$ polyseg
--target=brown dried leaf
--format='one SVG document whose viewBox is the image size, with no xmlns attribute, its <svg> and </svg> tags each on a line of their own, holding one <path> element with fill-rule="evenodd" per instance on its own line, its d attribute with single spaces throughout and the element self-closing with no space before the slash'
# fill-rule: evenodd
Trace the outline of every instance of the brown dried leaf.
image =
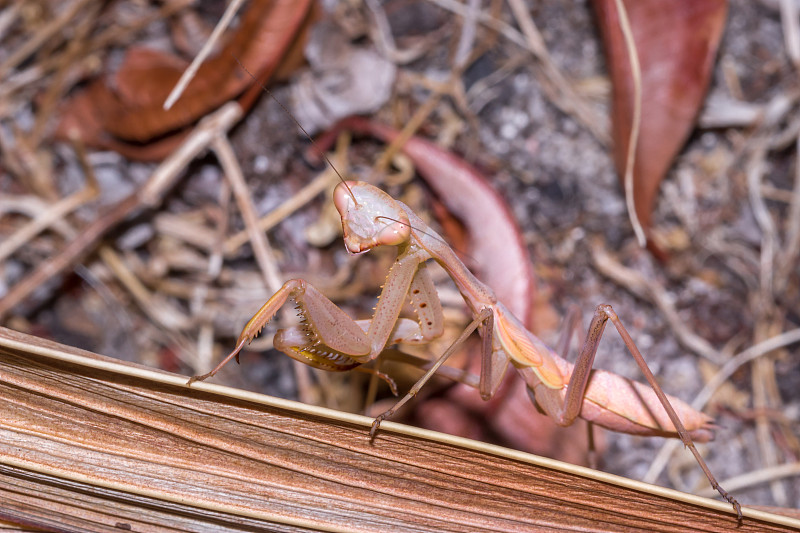
<svg viewBox="0 0 800 533">
<path fill-rule="evenodd" d="M 727 0 L 637 0 L 624 2 L 632 31 L 641 69 L 642 99 L 642 120 L 634 167 L 634 202 L 637 215 L 646 233 L 651 226 L 651 213 L 659 184 L 691 132 L 711 79 L 712 68 L 724 27 L 727 13 Z M 613 88 L 613 113 L 612 117 L 615 163 L 620 176 L 624 174 L 634 106 L 634 94 L 630 63 L 614 0 L 593 0 L 603 37 Z"/>
</svg>

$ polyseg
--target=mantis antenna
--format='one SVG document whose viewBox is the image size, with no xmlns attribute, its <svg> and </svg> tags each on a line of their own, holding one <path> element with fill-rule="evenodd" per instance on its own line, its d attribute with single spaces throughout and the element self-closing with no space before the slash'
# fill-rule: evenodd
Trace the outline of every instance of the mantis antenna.
<svg viewBox="0 0 800 533">
<path fill-rule="evenodd" d="M 302 132 L 307 139 L 316 147 L 316 143 L 307 131 L 284 104 L 262 83 L 248 70 L 236 56 L 232 55 L 241 68 L 257 83 L 261 86 L 262 90 L 268 94 L 283 110 L 291 119 Z M 355 196 L 344 178 L 329 158 L 325 152 L 318 150 L 327 163 L 337 175 L 343 185 L 344 185 L 356 206 L 360 206 Z"/>
</svg>

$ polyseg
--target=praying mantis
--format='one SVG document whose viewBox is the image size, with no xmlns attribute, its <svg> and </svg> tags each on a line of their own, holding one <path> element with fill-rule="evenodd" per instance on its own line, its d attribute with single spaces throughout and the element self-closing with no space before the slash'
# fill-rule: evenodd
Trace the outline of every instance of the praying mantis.
<svg viewBox="0 0 800 533">
<path fill-rule="evenodd" d="M 530 395 L 541 411 L 563 426 L 570 425 L 579 417 L 612 430 L 637 435 L 679 437 L 691 451 L 712 485 L 742 518 L 740 504 L 720 486 L 695 448 L 693 441 L 705 442 L 713 438 L 711 418 L 663 392 L 622 322 L 609 304 L 598 305 L 579 356 L 573 366 L 528 330 L 496 297 L 493 291 L 471 273 L 448 244 L 406 205 L 369 183 L 343 180 L 334 189 L 333 200 L 341 218 L 345 248 L 352 254 L 361 254 L 379 246 L 396 246 L 399 253 L 389 272 L 371 320 L 354 320 L 304 279 L 290 279 L 252 317 L 240 334 L 235 349 L 209 373 L 191 378 L 188 384 L 212 377 L 253 339 L 288 300 L 293 300 L 302 319 L 301 325 L 276 331 L 273 346 L 291 357 L 313 367 L 331 371 L 366 370 L 364 365 L 376 359 L 388 345 L 400 342 L 427 343 L 443 334 L 443 309 L 425 262 L 433 260 L 443 267 L 463 297 L 474 319 L 406 394 L 393 407 L 375 418 L 369 435 L 373 439 L 381 423 L 414 397 L 455 351 L 477 329 L 482 339 L 482 363 L 477 387 L 484 401 L 493 397 L 510 363 L 526 383 Z M 592 369 L 599 342 L 610 319 L 647 379 L 650 387 L 609 372 Z M 402 308 L 409 296 L 418 320 L 399 317 Z"/>
</svg>

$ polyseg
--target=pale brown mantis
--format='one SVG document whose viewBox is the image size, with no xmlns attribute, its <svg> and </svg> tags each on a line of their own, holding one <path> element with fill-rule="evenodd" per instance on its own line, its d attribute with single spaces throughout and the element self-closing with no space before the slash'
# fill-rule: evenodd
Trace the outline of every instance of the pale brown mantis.
<svg viewBox="0 0 800 533">
<path fill-rule="evenodd" d="M 375 419 L 369 435 L 373 438 L 381 422 L 416 395 L 469 335 L 478 328 L 483 343 L 481 372 L 477 386 L 483 399 L 493 397 L 510 362 L 517 370 L 541 410 L 565 427 L 580 417 L 617 432 L 680 438 L 693 454 L 714 488 L 732 505 L 741 519 L 740 504 L 717 483 L 692 441 L 706 442 L 712 438 L 712 420 L 682 401 L 664 393 L 611 305 L 597 306 L 577 362 L 574 367 L 526 329 L 495 296 L 493 291 L 469 271 L 452 249 L 407 206 L 369 183 L 342 180 L 334 192 L 334 203 L 341 216 L 345 246 L 351 254 L 361 254 L 381 245 L 398 246 L 398 256 L 389 273 L 371 320 L 354 320 L 302 278 L 290 280 L 261 307 L 241 332 L 235 349 L 211 372 L 189 379 L 189 384 L 212 377 L 261 331 L 287 300 L 293 299 L 303 320 L 301 325 L 277 331 L 273 346 L 293 358 L 311 366 L 331 371 L 349 371 L 376 359 L 388 345 L 400 342 L 427 342 L 443 334 L 442 308 L 433 282 L 425 264 L 430 258 L 439 263 L 453 280 L 473 315 L 474 319 L 402 399 Z M 591 368 L 607 320 L 611 320 L 648 381 L 649 387 L 612 373 Z M 408 296 L 419 320 L 398 317 Z"/>
</svg>

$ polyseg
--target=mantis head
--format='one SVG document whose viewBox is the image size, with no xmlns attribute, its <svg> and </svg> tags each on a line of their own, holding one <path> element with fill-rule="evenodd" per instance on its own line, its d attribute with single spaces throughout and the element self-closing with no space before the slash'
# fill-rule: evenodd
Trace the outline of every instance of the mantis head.
<svg viewBox="0 0 800 533">
<path fill-rule="evenodd" d="M 411 229 L 407 215 L 398 202 L 381 190 L 365 182 L 348 181 L 338 184 L 334 191 L 334 203 L 341 216 L 345 246 L 351 254 L 359 254 L 381 245 L 398 246 L 409 239 Z"/>
</svg>

